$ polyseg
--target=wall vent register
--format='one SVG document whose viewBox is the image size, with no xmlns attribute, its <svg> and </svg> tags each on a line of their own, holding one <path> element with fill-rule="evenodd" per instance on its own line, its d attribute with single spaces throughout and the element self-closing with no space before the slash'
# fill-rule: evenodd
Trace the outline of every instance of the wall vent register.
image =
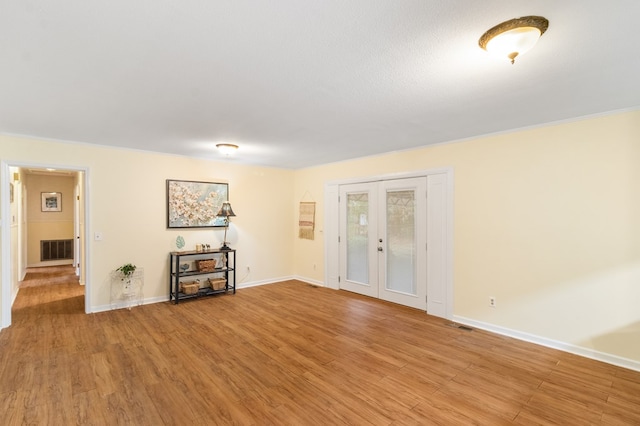
<svg viewBox="0 0 640 426">
<path fill-rule="evenodd" d="M 74 259 L 74 252 L 73 239 L 67 239 L 65 240 L 41 240 L 40 243 L 41 250 L 40 251 L 40 260 L 43 261 L 70 259 Z"/>
</svg>

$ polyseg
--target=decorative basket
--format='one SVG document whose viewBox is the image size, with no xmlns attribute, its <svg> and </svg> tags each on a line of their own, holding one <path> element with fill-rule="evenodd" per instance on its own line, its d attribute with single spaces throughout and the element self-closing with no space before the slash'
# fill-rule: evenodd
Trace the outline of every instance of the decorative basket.
<svg viewBox="0 0 640 426">
<path fill-rule="evenodd" d="M 210 277 L 207 281 L 213 290 L 222 290 L 226 288 L 226 279 L 222 278 L 216 278 L 212 279 Z"/>
<path fill-rule="evenodd" d="M 180 282 L 179 285 L 179 291 L 185 294 L 189 295 L 198 293 L 198 292 L 200 288 L 200 284 L 199 280 L 195 280 L 197 281 L 184 282 Z"/>
<path fill-rule="evenodd" d="M 201 259 L 196 261 L 198 271 L 201 272 L 213 272 L 216 266 L 216 259 Z"/>
</svg>

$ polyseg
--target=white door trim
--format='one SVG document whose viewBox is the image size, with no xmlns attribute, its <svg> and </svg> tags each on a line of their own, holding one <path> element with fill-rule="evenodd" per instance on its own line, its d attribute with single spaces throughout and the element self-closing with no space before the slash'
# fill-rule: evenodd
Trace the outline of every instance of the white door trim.
<svg viewBox="0 0 640 426">
<path fill-rule="evenodd" d="M 0 320 L 0 329 L 5 328 L 11 325 L 11 310 L 13 301 L 11 295 L 11 256 L 9 191 L 10 173 L 10 167 L 33 168 L 55 168 L 59 170 L 82 171 L 84 179 L 84 192 L 85 228 L 83 236 L 85 242 L 83 255 L 86 274 L 85 291 L 85 313 L 91 313 L 91 290 L 89 269 L 90 265 L 90 247 L 88 235 L 90 215 L 89 190 L 89 168 L 56 164 L 41 164 L 25 162 L 1 160 L 0 165 L 0 173 L 2 185 L 1 190 L 1 218 L 0 223 L 2 234 L 1 242 L 2 252 L 1 261 L 2 268 L 0 288 L 2 314 Z"/>
<path fill-rule="evenodd" d="M 454 172 L 453 167 L 444 167 L 424 170 L 388 174 L 328 181 L 325 185 L 324 197 L 325 209 L 325 230 L 324 234 L 325 256 L 325 271 L 324 286 L 334 289 L 339 289 L 339 246 L 338 242 L 339 230 L 339 213 L 338 202 L 339 186 L 344 184 L 361 183 L 394 179 L 401 179 L 409 177 L 417 177 L 441 174 L 446 175 L 446 208 L 445 219 L 446 223 L 445 252 L 445 285 L 446 289 L 445 318 L 453 319 L 454 296 L 453 279 L 453 253 L 454 187 Z"/>
</svg>

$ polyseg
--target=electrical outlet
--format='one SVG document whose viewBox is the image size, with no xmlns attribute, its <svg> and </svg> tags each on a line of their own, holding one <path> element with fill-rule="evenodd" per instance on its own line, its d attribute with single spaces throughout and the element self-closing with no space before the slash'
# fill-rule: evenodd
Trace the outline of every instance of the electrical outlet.
<svg viewBox="0 0 640 426">
<path fill-rule="evenodd" d="M 489 298 L 489 306 L 493 308 L 497 307 L 496 306 L 496 298 L 492 296 L 490 297 Z"/>
</svg>

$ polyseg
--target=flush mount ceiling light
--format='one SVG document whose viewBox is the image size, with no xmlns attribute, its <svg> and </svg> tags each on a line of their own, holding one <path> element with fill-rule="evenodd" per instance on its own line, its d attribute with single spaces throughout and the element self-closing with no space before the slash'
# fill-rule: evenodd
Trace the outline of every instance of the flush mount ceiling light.
<svg viewBox="0 0 640 426">
<path fill-rule="evenodd" d="M 220 144 L 216 144 L 216 146 L 220 151 L 223 155 L 227 156 L 227 157 L 231 155 L 238 149 L 238 145 L 226 143 L 218 143 Z"/>
<path fill-rule="evenodd" d="M 510 59 L 511 63 L 514 63 L 516 57 L 525 53 L 533 47 L 541 36 L 547 30 L 549 22 L 546 18 L 538 16 L 526 16 L 520 18 L 512 19 L 495 26 L 483 34 L 479 40 L 479 46 L 483 49 L 498 56 Z"/>
</svg>

